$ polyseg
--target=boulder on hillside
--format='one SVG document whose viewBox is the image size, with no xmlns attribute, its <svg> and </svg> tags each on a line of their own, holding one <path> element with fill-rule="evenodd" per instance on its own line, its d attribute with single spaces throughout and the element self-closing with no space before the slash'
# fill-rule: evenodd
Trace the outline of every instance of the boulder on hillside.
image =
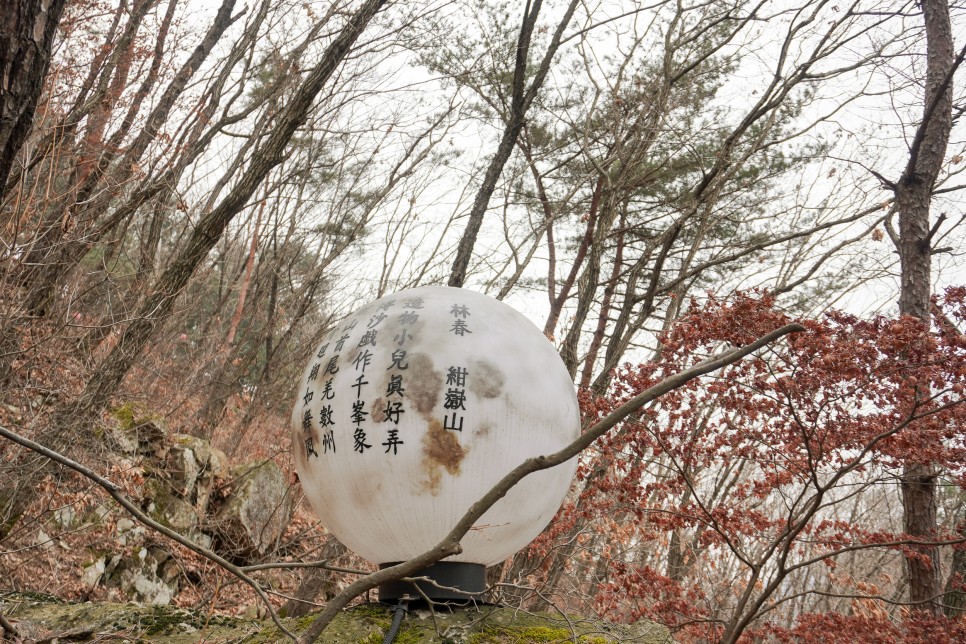
<svg viewBox="0 0 966 644">
<path fill-rule="evenodd" d="M 112 410 L 111 414 L 116 419 L 116 426 L 111 433 L 111 437 L 115 445 L 121 452 L 132 455 L 163 456 L 167 441 L 167 431 L 159 417 L 145 411 L 137 405 L 126 404 Z"/>
<path fill-rule="evenodd" d="M 225 479 L 229 476 L 228 461 L 223 452 L 211 446 L 209 442 L 190 435 L 179 434 L 172 437 L 164 462 L 163 472 L 169 483 L 173 493 L 193 506 L 200 516 L 207 512 L 207 507 L 216 482 L 220 479 Z"/>
<path fill-rule="evenodd" d="M 167 550 L 159 545 L 148 545 L 134 549 L 133 556 L 123 556 L 119 554 L 101 556 L 85 568 L 82 578 L 85 584 L 91 587 L 99 584 L 116 591 L 113 593 L 128 601 L 137 601 L 155 605 L 168 605 L 179 590 L 180 567 Z"/>
<path fill-rule="evenodd" d="M 142 503 L 145 507 L 146 511 L 153 519 L 183 535 L 188 536 L 195 532 L 199 524 L 200 518 L 194 507 L 187 501 L 181 498 L 171 490 L 169 483 L 155 478 L 148 478 L 145 482 L 142 493 Z"/>
<path fill-rule="evenodd" d="M 216 547 L 220 552 L 236 558 L 245 559 L 256 558 L 269 552 L 276 546 L 291 519 L 293 507 L 287 483 L 281 470 L 274 461 L 268 459 L 235 467 L 231 472 L 232 490 L 211 522 L 209 527 L 215 538 Z"/>
</svg>

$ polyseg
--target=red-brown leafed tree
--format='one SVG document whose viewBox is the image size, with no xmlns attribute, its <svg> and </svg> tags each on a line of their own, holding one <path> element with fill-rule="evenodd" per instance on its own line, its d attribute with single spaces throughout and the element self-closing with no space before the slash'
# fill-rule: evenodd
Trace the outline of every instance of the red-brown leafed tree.
<svg viewBox="0 0 966 644">
<path fill-rule="evenodd" d="M 966 288 L 948 290 L 936 303 L 936 323 L 932 330 L 913 317 L 861 319 L 835 311 L 805 325 L 808 329 L 762 355 L 675 390 L 598 445 L 608 472 L 577 506 L 606 528 L 606 578 L 596 594 L 597 609 L 615 618 L 648 617 L 677 628 L 681 638 L 733 643 L 749 631 L 784 637 L 831 637 L 844 620 L 863 617 L 850 625 L 873 638 L 916 640 L 921 629 L 938 629 L 953 641 L 961 622 L 922 615 L 902 622 L 902 571 L 902 559 L 922 557 L 923 537 L 906 531 L 899 508 L 886 508 L 908 462 L 929 462 L 948 475 L 948 485 L 961 489 L 966 480 L 966 338 L 955 328 L 966 323 Z M 622 370 L 609 397 L 583 400 L 590 417 L 605 413 L 669 373 L 689 365 L 722 344 L 743 345 L 762 331 L 790 322 L 769 297 L 740 296 L 731 302 L 711 301 L 690 311 L 665 339 L 662 360 Z M 959 545 L 963 536 L 952 525 L 929 535 L 929 545 Z M 823 615 L 799 618 L 797 630 L 784 630 L 778 626 L 819 610 Z M 600 579 L 583 580 L 591 594 Z"/>
</svg>

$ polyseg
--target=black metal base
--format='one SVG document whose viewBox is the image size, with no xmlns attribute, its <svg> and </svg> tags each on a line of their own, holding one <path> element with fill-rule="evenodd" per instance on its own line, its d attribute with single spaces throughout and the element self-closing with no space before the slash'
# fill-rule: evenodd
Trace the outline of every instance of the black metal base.
<svg viewBox="0 0 966 644">
<path fill-rule="evenodd" d="M 433 581 L 421 580 L 414 582 L 393 581 L 380 585 L 378 589 L 379 601 L 385 603 L 394 603 L 408 595 L 414 604 L 427 599 L 437 602 L 464 603 L 477 598 L 486 589 L 485 565 L 460 562 L 438 562 L 411 575 L 412 578 L 425 577 Z M 397 564 L 395 563 L 380 564 L 380 570 Z"/>
</svg>

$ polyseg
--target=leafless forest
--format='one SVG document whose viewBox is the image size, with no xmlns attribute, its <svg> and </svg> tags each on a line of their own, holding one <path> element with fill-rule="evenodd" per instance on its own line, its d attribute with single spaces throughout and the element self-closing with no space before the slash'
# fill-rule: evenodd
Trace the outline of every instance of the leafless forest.
<svg viewBox="0 0 966 644">
<path fill-rule="evenodd" d="M 10 0 L 0 18 L 0 590 L 35 590 L 70 598 L 137 599 L 109 574 L 141 547 L 158 554 L 153 571 L 171 603 L 215 612 L 336 610 L 368 589 L 352 569 L 371 570 L 318 526 L 294 477 L 288 423 L 300 376 L 317 342 L 359 305 L 403 288 L 444 283 L 488 294 L 525 312 L 557 347 L 578 389 L 588 432 L 577 480 L 560 515 L 531 548 L 488 572 L 490 598 L 528 609 L 661 621 L 682 641 L 937 641 L 962 634 L 966 567 L 966 409 L 960 409 L 966 375 L 963 239 L 964 101 L 960 68 L 966 49 L 966 6 L 955 1 L 723 0 L 416 0 L 218 0 Z M 284 479 L 287 520 L 271 543 L 244 550 L 206 523 L 204 504 L 225 503 L 237 486 L 237 464 L 274 460 Z M 151 462 L 176 452 L 149 446 L 182 435 L 225 455 L 205 492 L 178 492 L 202 516 L 186 528 L 153 514 Z M 676 382 L 622 411 L 617 406 L 710 356 L 723 356 L 721 369 Z M 749 355 L 740 348 L 790 323 L 797 329 Z M 835 640 L 843 633 L 867 632 L 869 640 Z M 111 500 L 111 487 L 136 513 Z M 312 568 L 269 566 L 320 561 Z M 158 533 L 141 515 L 176 534 Z"/>
</svg>

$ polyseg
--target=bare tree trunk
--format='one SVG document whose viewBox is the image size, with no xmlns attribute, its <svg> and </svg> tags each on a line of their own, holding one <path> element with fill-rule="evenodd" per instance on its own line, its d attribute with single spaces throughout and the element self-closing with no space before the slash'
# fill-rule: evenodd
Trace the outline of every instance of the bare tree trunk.
<svg viewBox="0 0 966 644">
<path fill-rule="evenodd" d="M 302 617 L 317 608 L 316 599 L 321 597 L 322 601 L 326 602 L 338 593 L 338 585 L 335 580 L 332 572 L 323 568 L 311 568 L 306 572 L 291 599 L 281 608 L 280 613 L 287 617 Z M 330 537 L 321 550 L 321 560 L 330 561 L 346 553 L 347 548 L 334 537 Z"/>
<path fill-rule="evenodd" d="M 957 618 L 966 613 L 966 591 L 963 586 L 966 582 L 966 551 L 959 549 L 954 549 L 950 565 L 949 575 L 944 589 L 943 610 L 947 616 Z M 958 512 L 956 518 L 957 531 L 961 537 L 966 537 L 966 527 L 963 523 L 964 517 L 962 512 Z"/>
<path fill-rule="evenodd" d="M 285 149 L 298 127 L 304 123 L 317 95 L 342 61 L 359 35 L 387 0 L 368 0 L 352 17 L 286 106 L 277 125 L 238 182 L 220 204 L 201 219 L 186 244 L 157 281 L 132 324 L 126 329 L 117 345 L 92 376 L 71 415 L 76 417 L 79 412 L 88 419 L 104 407 L 143 350 L 156 328 L 172 309 L 175 299 L 187 283 L 196 268 L 218 241 L 230 221 L 244 209 L 251 197 L 270 171 L 284 160 Z"/>
<path fill-rule="evenodd" d="M 587 216 L 586 229 L 576 253 L 570 272 L 562 285 L 558 294 L 551 299 L 551 306 L 543 333 L 552 339 L 564 305 L 577 278 L 580 269 L 593 240 L 598 216 L 599 207 L 604 185 L 604 177 L 598 177 L 591 199 Z"/>
<path fill-rule="evenodd" d="M 229 346 L 233 344 L 242 318 L 249 288 L 251 283 L 260 231 L 261 221 L 267 199 L 267 195 L 258 208 L 248 255 L 240 288 L 237 304 L 231 320 L 226 341 Z"/>
<path fill-rule="evenodd" d="M 50 62 L 52 47 L 66 0 L 12 0 L 5 3 L 0 19 L 0 201 L 4 198 L 5 188 L 17 156 L 28 137 L 36 108 L 43 89 L 44 81 Z"/>
<path fill-rule="evenodd" d="M 387 0 L 367 0 L 351 17 L 295 92 L 266 141 L 253 157 L 249 166 L 226 197 L 200 220 L 191 233 L 187 242 L 152 287 L 151 292 L 142 303 L 134 320 L 124 331 L 115 347 L 96 369 L 77 399 L 64 402 L 52 415 L 50 423 L 42 433 L 41 442 L 60 452 L 67 452 L 92 442 L 91 432 L 84 430 L 107 404 L 158 328 L 170 313 L 177 298 L 198 266 L 218 241 L 230 221 L 240 212 L 270 171 L 284 160 L 289 141 L 308 116 L 318 94 L 349 52 L 358 37 Z M 25 508 L 38 492 L 38 484 L 47 468 L 37 468 L 33 477 L 21 477 L 17 491 L 0 480 L 0 539 L 4 538 Z"/>
<path fill-rule="evenodd" d="M 64 243 L 59 240 L 39 240 L 27 261 L 32 273 L 28 278 L 29 288 L 27 307 L 32 313 L 42 313 L 47 309 L 59 285 L 70 271 L 101 238 L 135 212 L 119 207 L 107 221 L 87 231 L 77 239 Z M 228 28 L 239 16 L 231 16 L 236 0 L 223 0 L 218 12 L 202 40 L 179 70 L 148 117 L 144 127 L 129 147 L 118 164 L 119 170 L 114 180 L 120 184 L 128 180 L 133 173 L 137 162 L 157 136 L 173 108 L 189 82 Z M 92 222 L 106 209 L 112 198 L 110 191 L 103 191 L 101 196 L 92 199 L 91 195 L 116 155 L 111 149 L 100 156 L 79 191 L 76 203 L 69 208 L 76 218 Z M 80 210 L 90 215 L 78 217 Z"/>
<path fill-rule="evenodd" d="M 614 202 L 616 197 L 613 193 L 604 192 L 589 253 L 585 268 L 578 281 L 577 303 L 569 329 L 561 345 L 560 354 L 571 376 L 575 377 L 580 359 L 578 355 L 578 346 L 584 323 L 589 315 L 600 285 L 600 271 L 606 243 L 617 215 L 618 204 Z M 610 306 L 609 301 L 602 304 L 602 315 L 604 309 Z M 561 290 L 561 296 L 565 291 Z"/>
<path fill-rule="evenodd" d="M 604 290 L 597 326 L 592 337 L 589 349 L 585 359 L 580 381 L 580 388 L 589 389 L 598 354 L 603 344 L 612 308 L 612 301 L 617 288 L 623 266 L 624 234 L 625 221 L 622 208 L 620 231 L 617 236 L 615 254 L 611 274 Z"/>
<path fill-rule="evenodd" d="M 37 289 L 30 287 L 38 283 L 36 275 L 46 270 L 60 269 L 60 250 L 68 232 L 78 221 L 71 205 L 85 201 L 83 184 L 90 178 L 98 149 L 103 149 L 103 132 L 111 111 L 119 99 L 130 65 L 131 52 L 138 31 L 146 14 L 153 4 L 151 0 L 134 3 L 123 31 L 117 41 L 108 43 L 109 51 L 97 73 L 92 70 L 89 87 L 93 91 L 90 97 L 81 104 L 69 125 L 61 126 L 61 141 L 70 140 L 79 127 L 81 120 L 86 118 L 82 142 L 73 146 L 77 159 L 73 162 L 61 165 L 51 157 L 49 172 L 59 171 L 65 174 L 63 191 L 43 207 L 23 264 L 26 270 L 22 280 L 28 287 L 26 297 L 28 310 L 34 314 L 45 314 L 45 301 L 35 305 Z M 122 14 L 126 13 L 122 2 L 115 14 L 115 21 L 119 21 Z M 41 142 L 41 157 L 47 156 L 47 142 Z M 55 286 L 41 283 L 51 294 Z"/>
<path fill-rule="evenodd" d="M 922 6 L 926 37 L 927 63 L 923 117 L 913 141 L 907 166 L 894 188 L 899 216 L 899 249 L 901 273 L 899 313 L 921 319 L 927 326 L 930 320 L 931 270 L 930 208 L 932 192 L 943 162 L 952 124 L 952 74 L 956 65 L 948 6 L 944 0 L 923 0 Z M 904 531 L 913 537 L 929 541 L 937 530 L 936 467 L 929 462 L 911 462 L 906 464 L 900 483 L 903 505 Z M 916 546 L 914 555 L 905 559 L 909 582 L 909 601 L 922 611 L 939 612 L 942 592 L 938 546 Z"/>
<path fill-rule="evenodd" d="M 466 277 L 476 239 L 481 228 L 484 215 L 503 169 L 510 156 L 525 122 L 525 115 L 548 74 L 551 62 L 560 44 L 564 30 L 569 23 L 578 4 L 578 0 L 571 0 L 563 17 L 560 22 L 529 88 L 525 87 L 528 55 L 531 37 L 541 8 L 542 0 L 534 0 L 532 5 L 528 0 L 524 10 L 524 16 L 517 44 L 510 109 L 501 141 L 485 173 L 483 182 L 475 198 L 469 216 L 467 226 L 458 246 L 448 285 L 454 287 L 462 287 Z"/>
</svg>

